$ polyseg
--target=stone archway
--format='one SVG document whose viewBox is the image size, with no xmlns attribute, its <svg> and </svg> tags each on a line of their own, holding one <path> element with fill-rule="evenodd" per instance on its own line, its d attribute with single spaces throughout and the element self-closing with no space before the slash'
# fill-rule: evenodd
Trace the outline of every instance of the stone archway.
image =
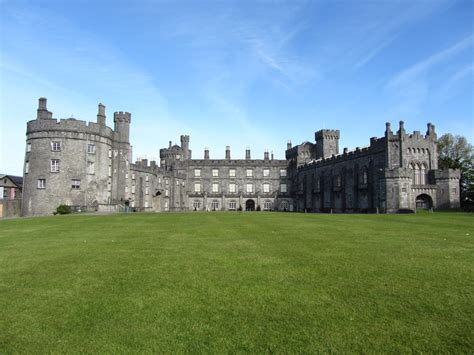
<svg viewBox="0 0 474 355">
<path fill-rule="evenodd" d="M 425 194 L 421 194 L 416 197 L 416 209 L 429 209 L 433 207 L 433 203 L 432 199 L 429 195 Z"/>
<path fill-rule="evenodd" d="M 248 211 L 254 211 L 255 209 L 255 201 L 251 199 L 248 199 L 245 204 L 245 210 Z"/>
</svg>

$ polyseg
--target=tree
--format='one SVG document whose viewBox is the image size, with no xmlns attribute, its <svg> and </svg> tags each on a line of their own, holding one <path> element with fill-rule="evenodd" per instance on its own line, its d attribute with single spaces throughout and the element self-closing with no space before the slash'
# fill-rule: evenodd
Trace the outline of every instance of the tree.
<svg viewBox="0 0 474 355">
<path fill-rule="evenodd" d="M 454 136 L 448 133 L 440 137 L 437 143 L 439 156 L 439 160 L 438 162 L 439 168 L 444 168 L 459 169 L 461 173 L 460 186 L 460 192 L 461 204 L 464 209 L 472 210 L 474 207 L 474 151 L 473 146 L 469 143 L 465 137 L 458 135 Z"/>
</svg>

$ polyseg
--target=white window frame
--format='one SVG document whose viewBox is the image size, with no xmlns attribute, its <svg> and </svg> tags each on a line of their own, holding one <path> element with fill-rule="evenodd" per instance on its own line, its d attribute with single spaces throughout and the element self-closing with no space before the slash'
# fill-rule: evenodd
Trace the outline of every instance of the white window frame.
<svg viewBox="0 0 474 355">
<path fill-rule="evenodd" d="M 96 148 L 95 144 L 88 144 L 87 149 L 87 153 L 90 154 L 95 154 L 96 152 Z"/>
<path fill-rule="evenodd" d="M 229 183 L 229 193 L 236 193 L 237 189 L 236 188 L 236 184 L 234 183 Z"/>
<path fill-rule="evenodd" d="M 246 169 L 246 177 L 253 177 L 253 169 Z"/>
<path fill-rule="evenodd" d="M 273 203 L 270 201 L 264 201 L 264 210 L 271 210 L 273 206 Z"/>
<path fill-rule="evenodd" d="M 201 175 L 201 169 L 194 169 L 194 176 L 196 177 L 200 177 Z"/>
<path fill-rule="evenodd" d="M 145 194 L 148 195 L 149 195 L 149 189 L 147 186 L 145 189 Z"/>
<path fill-rule="evenodd" d="M 280 192 L 283 193 L 287 193 L 287 184 L 285 183 L 281 183 L 280 186 Z"/>
<path fill-rule="evenodd" d="M 45 189 L 46 187 L 46 179 L 42 178 L 41 178 L 37 180 L 37 188 L 40 189 Z"/>
<path fill-rule="evenodd" d="M 79 179 L 72 179 L 71 184 L 71 188 L 74 190 L 79 190 L 81 187 L 81 180 Z"/>
<path fill-rule="evenodd" d="M 265 177 L 269 177 L 270 175 L 270 169 L 266 168 L 264 168 L 263 171 L 263 176 Z"/>
<path fill-rule="evenodd" d="M 231 201 L 229 201 L 228 209 L 232 211 L 237 209 L 237 202 L 233 200 Z"/>
<path fill-rule="evenodd" d="M 236 169 L 232 168 L 230 169 L 229 170 L 229 177 L 235 177 L 236 175 Z"/>
<path fill-rule="evenodd" d="M 263 186 L 263 192 L 266 193 L 270 193 L 270 184 L 268 183 L 264 183 Z"/>
<path fill-rule="evenodd" d="M 60 170 L 60 160 L 58 159 L 51 159 L 50 162 L 50 172 L 54 173 L 58 173 Z"/>
<path fill-rule="evenodd" d="M 213 168 L 212 171 L 212 176 L 214 177 L 218 177 L 219 175 L 219 169 Z"/>
<path fill-rule="evenodd" d="M 131 188 L 131 193 L 134 194 L 135 194 L 135 185 L 132 185 Z"/>
<path fill-rule="evenodd" d="M 32 147 L 31 143 L 27 143 L 26 151 L 29 152 L 31 152 Z"/>
<path fill-rule="evenodd" d="M 169 189 L 165 189 L 165 197 L 168 197 L 169 195 Z"/>
<path fill-rule="evenodd" d="M 201 201 L 199 200 L 194 200 L 193 203 L 193 210 L 197 210 L 197 211 L 201 209 Z"/>
<path fill-rule="evenodd" d="M 253 193 L 253 184 L 251 183 L 247 183 L 246 186 L 246 193 Z"/>
<path fill-rule="evenodd" d="M 25 164 L 25 173 L 26 175 L 29 171 L 29 161 L 26 161 Z"/>
<path fill-rule="evenodd" d="M 211 203 L 211 210 L 219 210 L 219 201 L 217 200 L 212 200 Z"/>
<path fill-rule="evenodd" d="M 286 169 L 280 169 L 280 177 L 285 177 L 287 176 L 287 172 Z"/>
<path fill-rule="evenodd" d="M 201 184 L 196 182 L 195 184 L 194 182 L 194 192 L 196 193 L 200 193 L 201 191 Z"/>
<path fill-rule="evenodd" d="M 87 173 L 90 174 L 94 174 L 95 172 L 95 165 L 94 161 L 87 161 Z"/>
<path fill-rule="evenodd" d="M 214 193 L 218 193 L 219 191 L 219 184 L 217 183 L 212 183 L 212 192 Z"/>
<path fill-rule="evenodd" d="M 51 150 L 57 152 L 61 151 L 61 142 L 59 141 L 52 141 L 51 144 Z"/>
</svg>

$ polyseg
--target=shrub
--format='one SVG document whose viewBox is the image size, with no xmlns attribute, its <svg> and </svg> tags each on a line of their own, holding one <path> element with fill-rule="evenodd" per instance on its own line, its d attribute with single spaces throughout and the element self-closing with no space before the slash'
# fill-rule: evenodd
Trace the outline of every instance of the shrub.
<svg viewBox="0 0 474 355">
<path fill-rule="evenodd" d="M 61 204 L 63 205 L 59 205 L 54 213 L 54 215 L 61 214 L 61 215 L 66 214 L 70 214 L 72 211 L 70 206 L 65 205 Z"/>
</svg>

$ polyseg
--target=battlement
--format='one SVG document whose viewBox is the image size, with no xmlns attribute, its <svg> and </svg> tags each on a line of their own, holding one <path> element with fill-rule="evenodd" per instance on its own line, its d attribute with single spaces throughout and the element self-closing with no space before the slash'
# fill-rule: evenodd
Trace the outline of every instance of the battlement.
<svg viewBox="0 0 474 355">
<path fill-rule="evenodd" d="M 315 141 L 323 139 L 330 140 L 338 140 L 340 137 L 340 130 L 328 129 L 323 129 L 316 132 L 315 133 Z"/>
<path fill-rule="evenodd" d="M 140 159 L 142 160 L 138 160 L 134 163 L 130 163 L 130 170 L 132 170 L 154 174 L 156 175 L 158 168 L 159 168 L 155 161 L 150 161 L 149 163 L 147 159 Z"/>
<path fill-rule="evenodd" d="M 427 130 L 424 136 L 420 131 L 415 130 L 410 134 L 405 132 L 404 121 L 399 121 L 399 129 L 395 134 L 391 130 L 391 125 L 388 121 L 386 124 L 386 130 L 385 135 L 391 140 L 395 140 L 400 139 L 404 140 L 421 141 L 425 141 L 430 142 L 436 141 L 437 137 L 435 130 L 435 126 L 431 123 L 427 123 Z"/>
<path fill-rule="evenodd" d="M 132 113 L 119 111 L 120 112 L 114 112 L 114 122 L 123 122 L 130 123 L 131 121 L 131 114 Z"/>
<path fill-rule="evenodd" d="M 113 132 L 111 128 L 94 122 L 89 122 L 81 120 L 77 120 L 72 118 L 58 120 L 53 118 L 51 119 L 32 120 L 27 123 L 27 135 L 36 132 L 73 132 L 85 134 L 95 134 L 109 139 L 113 139 Z"/>
</svg>

